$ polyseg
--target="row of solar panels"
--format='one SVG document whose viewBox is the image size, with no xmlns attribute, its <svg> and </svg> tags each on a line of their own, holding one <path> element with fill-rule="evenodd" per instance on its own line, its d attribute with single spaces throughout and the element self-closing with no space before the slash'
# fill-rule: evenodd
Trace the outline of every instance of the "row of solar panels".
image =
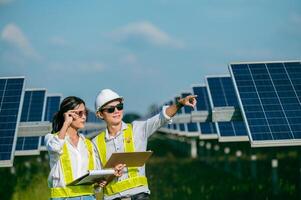
<svg viewBox="0 0 301 200">
<path fill-rule="evenodd" d="M 252 147 L 273 146 L 280 146 L 301 145 L 301 61 L 282 61 L 280 62 L 233 63 L 229 64 L 229 75 L 207 76 L 205 79 L 206 85 L 193 85 L 191 91 L 181 93 L 181 95 L 176 97 L 171 101 L 165 104 L 170 104 L 176 101 L 177 98 L 186 96 L 190 94 L 196 94 L 198 103 L 195 110 L 188 107 L 183 107 L 175 119 L 175 123 L 161 129 L 162 131 L 170 133 L 180 134 L 188 136 L 197 136 L 203 139 L 217 139 L 221 142 L 250 141 Z"/>
<path fill-rule="evenodd" d="M 25 155 L 38 155 L 41 150 L 45 150 L 44 137 L 45 132 L 51 132 L 51 123 L 54 113 L 58 111 L 62 96 L 59 94 L 47 94 L 47 89 L 25 89 L 25 77 L 0 77 L 0 167 L 8 167 L 13 165 L 14 156 Z M 97 120 L 95 116 L 92 112 L 89 112 L 88 120 L 95 123 Z"/>
</svg>

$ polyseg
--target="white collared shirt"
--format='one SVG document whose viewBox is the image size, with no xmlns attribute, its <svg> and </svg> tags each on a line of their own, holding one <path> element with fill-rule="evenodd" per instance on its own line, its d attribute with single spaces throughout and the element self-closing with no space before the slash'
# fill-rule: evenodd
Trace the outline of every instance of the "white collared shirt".
<svg viewBox="0 0 301 200">
<path fill-rule="evenodd" d="M 63 173 L 62 168 L 62 164 L 60 160 L 60 156 L 63 152 L 63 147 L 66 142 L 68 151 L 70 157 L 73 176 L 73 180 L 81 176 L 86 173 L 87 173 L 88 169 L 89 157 L 87 148 L 85 142 L 85 138 L 81 133 L 80 135 L 77 147 L 73 146 L 70 141 L 70 139 L 67 135 L 64 139 L 59 139 L 57 135 L 53 134 L 47 134 L 45 137 L 45 143 L 49 154 L 50 166 L 51 170 L 48 177 L 48 186 L 52 188 L 57 187 L 65 187 L 65 182 Z"/>
<path fill-rule="evenodd" d="M 148 138 L 161 127 L 168 123 L 172 123 L 172 119 L 166 114 L 166 110 L 167 106 L 165 105 L 160 113 L 144 121 L 135 121 L 132 123 L 133 127 L 133 134 L 135 147 L 135 151 L 146 151 Z M 106 159 L 108 160 L 113 152 L 124 152 L 123 136 L 123 132 L 127 127 L 126 123 L 122 122 L 122 126 L 121 131 L 117 133 L 115 137 L 110 137 L 107 128 L 106 131 L 105 141 L 106 143 Z M 130 189 L 129 189 L 119 193 L 109 196 L 104 197 L 105 200 L 109 200 L 120 197 L 131 196 L 143 192 L 150 193 L 148 186 L 142 186 Z M 96 148 L 94 148 L 96 160 L 96 167 L 97 169 L 101 168 L 100 160 L 99 155 Z M 145 166 L 137 168 L 140 176 L 145 176 Z M 128 178 L 128 174 L 126 171 L 122 176 L 117 179 L 120 181 Z M 98 145 L 95 137 L 92 141 L 94 145 Z"/>
</svg>

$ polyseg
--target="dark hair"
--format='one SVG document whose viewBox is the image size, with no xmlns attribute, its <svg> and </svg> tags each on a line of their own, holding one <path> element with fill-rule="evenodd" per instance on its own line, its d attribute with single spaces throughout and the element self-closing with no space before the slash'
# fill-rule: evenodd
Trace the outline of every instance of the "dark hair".
<svg viewBox="0 0 301 200">
<path fill-rule="evenodd" d="M 52 129 L 52 133 L 56 133 L 57 132 L 62 128 L 64 121 L 64 113 L 70 110 L 71 110 L 75 109 L 78 105 L 83 104 L 85 105 L 85 102 L 81 99 L 77 97 L 73 96 L 69 96 L 64 99 L 60 105 L 60 107 L 59 111 L 55 114 L 53 118 Z"/>
</svg>

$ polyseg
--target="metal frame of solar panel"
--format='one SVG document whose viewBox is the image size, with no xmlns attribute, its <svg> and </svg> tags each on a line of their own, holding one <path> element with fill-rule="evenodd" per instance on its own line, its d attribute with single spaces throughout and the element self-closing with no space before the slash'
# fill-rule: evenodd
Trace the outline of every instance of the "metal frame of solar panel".
<svg viewBox="0 0 301 200">
<path fill-rule="evenodd" d="M 0 167 L 9 167 L 13 166 L 13 163 L 17 138 L 18 127 L 21 115 L 21 111 L 24 97 L 25 77 L 0 77 Z"/>
<path fill-rule="evenodd" d="M 26 89 L 25 91 L 24 100 L 22 108 L 22 112 L 20 121 L 23 122 L 39 122 L 43 121 L 45 115 L 46 101 L 46 96 L 47 90 L 43 88 L 38 89 L 37 88 L 33 89 Z M 41 140 L 41 136 L 22 136 L 17 138 L 17 144 L 15 152 L 15 156 L 34 155 L 39 155 L 40 151 Z"/>
<path fill-rule="evenodd" d="M 205 80 L 207 87 L 211 106 L 213 111 L 213 116 L 216 109 L 219 108 L 224 108 L 231 107 L 235 110 L 234 108 L 239 106 L 237 98 L 232 81 L 231 77 L 228 75 L 213 75 L 211 76 L 206 76 Z M 227 142 L 246 141 L 250 141 L 247 135 L 247 131 L 243 121 L 218 121 L 220 122 L 215 122 L 217 130 L 219 142 Z"/>
<path fill-rule="evenodd" d="M 46 107 L 45 112 L 44 121 L 47 121 L 52 122 L 54 114 L 59 110 L 59 108 L 63 95 L 61 94 L 47 94 L 46 101 Z M 40 150 L 42 151 L 46 151 L 45 140 L 44 142 L 45 136 L 43 136 L 41 137 L 41 141 Z"/>
<path fill-rule="evenodd" d="M 237 94 L 239 98 L 239 102 L 250 139 L 252 147 L 281 146 L 301 145 L 301 60 L 295 61 L 280 61 L 252 62 L 230 63 L 229 68 L 235 88 Z"/>
<path fill-rule="evenodd" d="M 197 95 L 196 99 L 197 101 L 196 110 L 191 112 L 192 116 L 192 121 L 196 122 L 198 127 L 199 134 L 199 138 L 202 139 L 217 139 L 218 137 L 215 123 L 211 121 L 211 115 L 212 111 L 209 98 L 208 91 L 205 84 L 193 84 L 191 87 L 194 95 Z M 193 120 L 195 116 L 200 119 Z"/>
</svg>

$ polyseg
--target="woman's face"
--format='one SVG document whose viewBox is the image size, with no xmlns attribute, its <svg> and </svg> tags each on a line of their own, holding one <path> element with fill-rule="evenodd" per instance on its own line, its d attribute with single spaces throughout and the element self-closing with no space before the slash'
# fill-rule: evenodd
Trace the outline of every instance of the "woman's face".
<svg viewBox="0 0 301 200">
<path fill-rule="evenodd" d="M 87 118 L 87 112 L 86 108 L 84 104 L 79 104 L 76 108 L 71 111 L 76 115 L 74 115 L 73 120 L 70 126 L 76 129 L 80 129 L 85 127 L 85 123 Z"/>
<path fill-rule="evenodd" d="M 123 116 L 123 103 L 118 100 L 111 102 L 103 107 L 101 112 L 98 112 L 101 117 L 104 120 L 109 124 L 113 125 L 117 125 L 121 123 Z"/>
</svg>

